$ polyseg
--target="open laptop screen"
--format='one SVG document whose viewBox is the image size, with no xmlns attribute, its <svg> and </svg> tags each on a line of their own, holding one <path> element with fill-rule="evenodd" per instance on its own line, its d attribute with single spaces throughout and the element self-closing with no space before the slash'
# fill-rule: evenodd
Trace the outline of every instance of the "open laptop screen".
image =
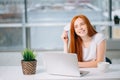
<svg viewBox="0 0 120 80">
<path fill-rule="evenodd" d="M 77 55 L 75 54 L 61 53 L 44 53 L 43 55 L 43 59 L 45 67 L 46 67 L 46 71 L 50 74 L 64 75 L 67 76 L 81 76 L 80 73 L 78 65 Z"/>
</svg>

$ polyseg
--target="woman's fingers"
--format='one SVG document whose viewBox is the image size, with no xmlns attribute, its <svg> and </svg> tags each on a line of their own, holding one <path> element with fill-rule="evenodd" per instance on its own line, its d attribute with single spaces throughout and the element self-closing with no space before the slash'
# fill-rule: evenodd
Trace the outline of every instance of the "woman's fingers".
<svg viewBox="0 0 120 80">
<path fill-rule="evenodd" d="M 62 38 L 65 39 L 68 37 L 67 31 L 64 31 L 62 35 Z"/>
<path fill-rule="evenodd" d="M 68 41 L 68 32 L 66 31 L 64 31 L 61 37 L 62 37 L 63 41 L 66 42 Z"/>
</svg>

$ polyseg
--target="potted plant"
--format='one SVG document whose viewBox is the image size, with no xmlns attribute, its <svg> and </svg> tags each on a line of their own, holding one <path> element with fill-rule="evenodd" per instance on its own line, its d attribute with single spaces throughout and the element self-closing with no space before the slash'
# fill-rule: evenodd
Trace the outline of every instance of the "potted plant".
<svg viewBox="0 0 120 80">
<path fill-rule="evenodd" d="M 24 51 L 23 49 L 22 55 L 23 59 L 21 60 L 22 70 L 24 75 L 29 75 L 37 73 L 36 72 L 36 66 L 37 64 L 36 55 L 33 50 L 29 49 L 25 49 Z"/>
<path fill-rule="evenodd" d="M 114 17 L 114 22 L 115 24 L 119 24 L 119 18 L 116 14 Z"/>
</svg>

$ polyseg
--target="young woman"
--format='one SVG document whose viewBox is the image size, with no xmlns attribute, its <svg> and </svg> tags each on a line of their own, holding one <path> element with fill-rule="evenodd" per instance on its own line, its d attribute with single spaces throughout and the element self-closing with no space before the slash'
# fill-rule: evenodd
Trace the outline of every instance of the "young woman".
<svg viewBox="0 0 120 80">
<path fill-rule="evenodd" d="M 85 67 L 83 68 L 92 67 L 97 67 L 97 63 L 103 61 L 104 61 L 105 57 L 106 47 L 106 43 L 105 36 L 101 33 L 96 32 L 95 30 L 88 19 L 85 15 L 78 15 L 74 17 L 71 22 L 70 29 L 70 43 L 69 40 L 67 31 L 64 31 L 62 35 L 62 37 L 64 44 L 64 52 L 67 53 L 73 53 L 77 54 L 78 59 L 78 63 L 79 67 Z"/>
</svg>

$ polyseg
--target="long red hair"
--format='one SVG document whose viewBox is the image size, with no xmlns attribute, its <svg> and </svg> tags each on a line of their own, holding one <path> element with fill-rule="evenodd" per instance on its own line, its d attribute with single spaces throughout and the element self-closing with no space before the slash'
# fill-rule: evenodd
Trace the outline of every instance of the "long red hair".
<svg viewBox="0 0 120 80">
<path fill-rule="evenodd" d="M 91 24 L 87 17 L 83 15 L 78 15 L 74 17 L 73 18 L 71 22 L 70 33 L 70 39 L 69 52 L 72 53 L 76 53 L 78 58 L 78 61 L 83 61 L 83 54 L 82 45 L 82 41 L 81 37 L 77 36 L 76 32 L 75 34 L 74 26 L 74 22 L 75 22 L 77 18 L 79 18 L 83 19 L 83 20 L 87 26 L 88 32 L 88 36 L 91 37 L 98 32 L 96 32 L 96 31 Z"/>
</svg>

